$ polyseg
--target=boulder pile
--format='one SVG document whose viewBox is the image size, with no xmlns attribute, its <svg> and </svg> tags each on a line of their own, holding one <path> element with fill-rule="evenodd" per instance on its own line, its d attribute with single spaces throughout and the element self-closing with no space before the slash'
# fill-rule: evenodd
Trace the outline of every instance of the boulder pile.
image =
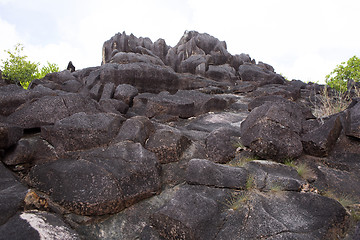
<svg viewBox="0 0 360 240">
<path fill-rule="evenodd" d="M 287 81 L 268 64 L 256 61 L 246 54 L 231 55 L 227 50 L 226 43 L 212 36 L 187 30 L 175 47 L 169 47 L 162 38 L 153 43 L 150 39 L 119 33 L 104 43 L 102 65 L 73 71 L 64 70 L 33 81 L 28 90 L 2 81 L 0 88 L 0 239 L 171 239 L 354 239 L 360 238 L 360 102 L 355 98 L 345 111 L 323 118 L 316 118 L 311 111 L 323 86 L 297 80 Z"/>
</svg>

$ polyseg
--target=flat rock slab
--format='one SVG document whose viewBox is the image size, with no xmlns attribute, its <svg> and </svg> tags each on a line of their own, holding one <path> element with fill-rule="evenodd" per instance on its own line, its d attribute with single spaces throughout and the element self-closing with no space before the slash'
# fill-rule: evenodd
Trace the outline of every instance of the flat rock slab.
<svg viewBox="0 0 360 240">
<path fill-rule="evenodd" d="M 26 128 L 38 128 L 45 125 L 49 125 L 53 124 L 58 120 L 62 119 L 71 115 L 78 112 L 83 112 L 96 113 L 100 112 L 98 109 L 97 103 L 93 100 L 89 98 L 84 97 L 79 94 L 71 93 L 73 94 L 68 94 L 56 96 L 45 96 L 33 101 L 26 102 L 22 107 L 17 109 L 15 112 L 8 116 L 7 121 L 15 124 L 21 127 Z"/>
<path fill-rule="evenodd" d="M 160 189 L 160 172 L 157 159 L 154 154 L 143 148 L 140 143 L 125 142 L 121 142 L 114 145 L 102 148 L 97 148 L 87 151 L 76 153 L 73 159 L 65 159 L 50 163 L 34 166 L 29 173 L 29 184 L 37 189 L 50 195 L 52 199 L 70 211 L 80 215 L 99 215 L 116 213 L 133 204 L 143 199 L 151 196 L 157 193 Z"/>
<path fill-rule="evenodd" d="M 189 184 L 202 185 L 211 186 L 221 188 L 241 189 L 245 189 L 246 184 L 248 177 L 248 172 L 245 168 L 232 167 L 227 165 L 217 164 L 207 160 L 203 159 L 193 159 L 189 161 L 187 168 L 187 175 L 186 179 Z"/>
<path fill-rule="evenodd" d="M 152 63 L 136 62 L 137 63 L 119 64 L 113 63 L 109 63 L 105 64 L 100 67 L 99 78 L 102 83 L 113 82 L 116 86 L 120 84 L 129 84 L 137 88 L 141 92 L 152 92 L 157 93 L 164 90 L 174 92 L 178 89 L 180 89 L 181 82 L 175 72 L 170 67 L 160 66 Z"/>
<path fill-rule="evenodd" d="M 189 186 L 185 185 L 174 194 L 173 198 L 151 216 L 151 225 L 158 231 L 159 235 L 167 239 L 189 239 L 193 240 L 197 239 L 202 240 L 209 239 L 213 239 L 222 223 L 221 218 L 221 212 L 222 202 L 225 202 L 225 199 L 229 191 L 225 189 L 210 188 L 202 186 Z"/>
<path fill-rule="evenodd" d="M 177 129 L 168 127 L 169 128 L 162 128 L 155 131 L 155 133 L 151 135 L 145 145 L 146 149 L 147 149 L 155 153 L 161 163 L 167 163 L 180 161 L 179 160 L 183 152 L 190 146 L 191 142 L 188 138 Z"/>
<path fill-rule="evenodd" d="M 336 232 L 347 223 L 347 214 L 345 209 L 335 200 L 315 194 L 309 193 L 287 192 L 262 194 L 264 193 L 253 193 L 248 196 L 248 200 L 244 203 L 242 208 L 228 212 L 224 224 L 215 239 L 227 240 L 236 239 L 262 239 L 260 238 L 273 239 L 336 239 L 341 232 Z"/>
<path fill-rule="evenodd" d="M 45 126 L 41 128 L 41 134 L 43 138 L 49 142 L 59 151 L 73 151 L 83 149 L 87 149 L 99 146 L 110 142 L 117 134 L 123 121 L 125 120 L 122 116 L 109 113 L 95 113 L 95 114 L 80 112 L 64 118 L 55 122 L 54 126 Z"/>
<path fill-rule="evenodd" d="M 281 164 L 275 162 L 262 160 L 254 160 L 244 165 L 244 167 L 248 172 L 249 176 L 252 180 L 255 188 L 264 191 L 269 191 L 274 188 L 284 191 L 300 191 L 301 187 L 305 182 L 305 181 L 301 179 L 297 172 L 294 168 Z"/>
<path fill-rule="evenodd" d="M 14 216 L 7 222 L 3 225 L 0 226 L 0 239 L 4 239 L 20 240 L 24 239 L 37 240 L 49 239 L 58 240 L 77 240 L 82 238 L 78 235 L 75 231 L 65 224 L 61 217 L 51 213 L 45 212 L 33 211 L 25 212 L 19 213 Z"/>
<path fill-rule="evenodd" d="M 154 94 L 146 93 L 138 95 L 134 99 L 133 111 L 137 112 L 148 117 L 152 117 L 165 114 L 177 116 L 181 118 L 188 118 L 196 116 L 211 111 L 218 111 L 222 110 L 226 108 L 228 104 L 226 100 L 219 97 L 207 94 L 202 93 L 198 91 L 192 90 L 180 90 L 175 94 L 170 94 L 167 92 L 162 92 L 159 94 Z"/>
</svg>

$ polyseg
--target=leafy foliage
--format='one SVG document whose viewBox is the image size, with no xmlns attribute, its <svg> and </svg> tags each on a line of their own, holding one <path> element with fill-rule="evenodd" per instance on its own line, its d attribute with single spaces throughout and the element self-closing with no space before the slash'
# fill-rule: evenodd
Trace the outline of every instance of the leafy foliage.
<svg viewBox="0 0 360 240">
<path fill-rule="evenodd" d="M 48 73 L 55 72 L 59 71 L 59 67 L 55 64 L 48 63 L 48 65 L 43 67 L 39 70 L 39 63 L 32 62 L 27 60 L 27 56 L 21 54 L 24 48 L 22 44 L 18 43 L 15 47 L 14 51 L 8 50 L 4 51 L 8 54 L 8 59 L 4 60 L 1 60 L 2 64 L 1 69 L 2 67 L 2 75 L 4 79 L 14 83 L 22 86 L 26 89 L 32 80 L 42 78 Z"/>
<path fill-rule="evenodd" d="M 326 76 L 326 82 L 330 87 L 335 89 L 341 92 L 345 92 L 347 89 L 347 80 L 350 79 L 355 80 L 353 81 L 358 82 L 360 79 L 360 60 L 358 57 L 354 56 L 350 59 L 346 62 L 347 63 L 343 62 L 334 69 L 331 73 Z"/>
</svg>

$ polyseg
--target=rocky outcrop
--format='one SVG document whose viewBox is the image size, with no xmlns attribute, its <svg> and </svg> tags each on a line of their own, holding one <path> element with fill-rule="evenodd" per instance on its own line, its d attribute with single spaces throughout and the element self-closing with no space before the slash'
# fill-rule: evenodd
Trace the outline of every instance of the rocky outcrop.
<svg viewBox="0 0 360 240">
<path fill-rule="evenodd" d="M 287 158 L 295 158 L 301 155 L 303 148 L 300 135 L 304 118 L 301 112 L 295 103 L 287 102 L 282 103 L 278 102 L 279 103 L 266 103 L 254 109 L 247 118 L 241 125 L 241 141 L 245 146 L 249 147 L 259 156 L 265 158 L 272 158 L 280 160 L 280 161 Z"/>
<path fill-rule="evenodd" d="M 312 104 L 323 86 L 304 83 L 298 80 L 287 81 L 268 64 L 256 61 L 246 54 L 231 55 L 227 50 L 226 43 L 208 34 L 194 31 L 186 31 L 176 46 L 170 48 L 162 38 L 154 42 L 149 39 L 119 33 L 104 43 L 102 65 L 73 71 L 66 70 L 32 81 L 28 91 L 10 83 L 0 87 L 0 237 L 7 239 L 140 239 L 318 239 L 358 239 L 356 219 L 360 193 L 358 124 L 359 106 L 357 98 L 343 113 L 317 120 L 311 112 Z M 345 195 L 350 201 L 340 201 Z"/>
</svg>

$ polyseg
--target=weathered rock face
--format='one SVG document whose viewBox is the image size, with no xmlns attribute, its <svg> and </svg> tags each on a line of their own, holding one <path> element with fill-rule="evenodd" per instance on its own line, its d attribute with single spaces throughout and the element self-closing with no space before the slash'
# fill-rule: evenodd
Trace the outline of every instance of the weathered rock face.
<svg viewBox="0 0 360 240">
<path fill-rule="evenodd" d="M 1 212 L 0 221 L 0 225 L 5 223 L 12 216 L 16 213 L 18 209 L 20 209 L 23 204 L 23 200 L 27 192 L 27 188 L 18 182 L 9 170 L 5 168 L 5 167 L 1 162 L 0 165 L 0 208 Z"/>
<path fill-rule="evenodd" d="M 231 55 L 226 48 L 226 43 L 212 36 L 187 30 L 175 47 L 167 46 L 163 38 L 153 42 L 149 39 L 119 33 L 104 43 L 102 65 L 73 71 L 64 70 L 33 81 L 27 91 L 11 83 L 0 87 L 0 239 L 13 239 L 173 239 L 343 239 L 359 239 L 359 233 L 353 220 L 360 214 L 358 208 L 360 192 L 360 154 L 358 136 L 358 99 L 354 100 L 345 112 L 323 119 L 316 119 L 311 111 L 312 103 L 324 86 L 298 81 L 286 81 L 268 64 L 256 61 L 246 54 Z M 339 200 L 345 196 L 352 200 L 343 207 L 335 199 Z"/>
<path fill-rule="evenodd" d="M 345 131 L 347 136 L 356 137 L 356 138 L 360 138 L 360 103 L 357 101 L 355 101 L 351 104 L 354 106 L 352 106 L 347 110 L 346 114 L 346 126 Z"/>
<path fill-rule="evenodd" d="M 65 159 L 54 162 L 36 166 L 31 169 L 29 176 L 29 184 L 37 189 L 50 195 L 51 199 L 70 211 L 82 215 L 94 215 L 113 214 L 142 199 L 150 196 L 160 190 L 159 167 L 155 155 L 145 150 L 139 143 L 121 142 L 106 148 L 99 148 L 92 150 L 82 152 L 74 159 Z"/>
<path fill-rule="evenodd" d="M 309 132 L 302 136 L 302 140 L 304 151 L 310 155 L 316 156 L 320 157 L 327 156 L 329 152 L 332 148 L 336 142 L 341 132 L 342 128 L 341 119 L 340 121 L 340 116 L 334 116 L 329 119 L 321 126 L 317 128 L 310 132 Z"/>
<path fill-rule="evenodd" d="M 61 239 L 76 240 L 81 239 L 80 236 L 63 221 L 60 216 L 58 216 L 52 213 L 36 211 L 29 212 L 24 212 L 17 214 L 11 218 L 8 222 L 0 227 L 0 233 L 2 239 L 32 239 L 36 240 L 47 239 Z"/>
<path fill-rule="evenodd" d="M 241 140 L 244 145 L 250 147 L 259 157 L 280 159 L 293 158 L 300 156 L 303 149 L 300 136 L 299 135 L 302 129 L 302 123 L 305 119 L 294 103 L 289 102 L 283 103 L 279 103 L 274 104 L 270 103 L 266 103 L 256 108 L 250 113 L 248 117 L 241 125 Z"/>
<path fill-rule="evenodd" d="M 59 152 L 66 151 L 72 151 L 91 148 L 99 146 L 110 142 L 117 134 L 124 119 L 119 115 L 103 113 L 93 114 L 87 114 L 83 112 L 80 112 L 55 122 L 54 126 L 44 126 L 41 130 L 42 137 L 54 146 Z"/>
</svg>

